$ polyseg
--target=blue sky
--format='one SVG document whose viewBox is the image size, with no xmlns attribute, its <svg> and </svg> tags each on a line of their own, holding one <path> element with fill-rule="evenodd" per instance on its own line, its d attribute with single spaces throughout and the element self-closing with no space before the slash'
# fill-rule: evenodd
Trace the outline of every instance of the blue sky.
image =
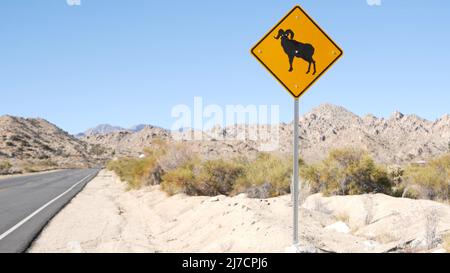
<svg viewBox="0 0 450 273">
<path fill-rule="evenodd" d="M 179 104 L 193 105 L 194 96 L 202 96 L 205 104 L 280 105 L 282 121 L 290 121 L 292 117 L 292 98 L 250 55 L 249 50 L 278 20 L 296 4 L 300 4 L 344 50 L 345 55 L 301 100 L 300 108 L 303 113 L 324 102 L 341 105 L 358 114 L 372 113 L 378 116 L 388 117 L 395 110 L 416 114 L 429 119 L 435 119 L 450 111 L 450 15 L 450 0 L 382 0 L 382 6 L 369 6 L 365 0 L 305 0 L 301 1 L 279 0 L 173 0 L 167 1 L 131 0 L 81 0 L 81 6 L 68 6 L 65 0 L 2 0 L 0 6 L 0 114 L 45 118 L 72 133 L 77 133 L 100 123 L 109 123 L 126 127 L 140 123 L 149 123 L 170 128 L 175 119 L 171 117 L 172 106 Z"/>
</svg>

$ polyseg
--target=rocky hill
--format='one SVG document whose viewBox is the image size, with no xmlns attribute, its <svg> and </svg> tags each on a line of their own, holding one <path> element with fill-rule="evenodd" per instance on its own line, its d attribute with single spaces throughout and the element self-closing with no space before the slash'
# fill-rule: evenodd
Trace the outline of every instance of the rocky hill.
<svg viewBox="0 0 450 273">
<path fill-rule="evenodd" d="M 58 168 L 70 168 L 91 167 L 101 163 L 102 157 L 106 156 L 106 150 L 97 145 L 89 144 L 70 135 L 56 126 L 43 119 L 31 119 L 9 116 L 0 116 L 0 162 L 3 166 L 2 173 L 12 173 L 26 171 L 37 171 Z"/>
<path fill-rule="evenodd" d="M 128 131 L 119 131 L 106 134 L 97 134 L 87 135 L 81 138 L 81 140 L 94 145 L 99 145 L 109 150 L 113 155 L 126 156 L 136 156 L 140 154 L 145 147 L 150 147 L 155 140 L 165 140 L 169 141 L 172 139 L 170 131 L 157 127 L 146 125 L 141 130 L 136 132 Z"/>
<path fill-rule="evenodd" d="M 117 126 L 113 126 L 109 124 L 102 124 L 95 127 L 89 129 L 84 132 L 77 135 L 79 137 L 87 136 L 92 135 L 103 135 L 115 132 L 127 131 L 127 129 Z"/>
<path fill-rule="evenodd" d="M 80 138 L 76 138 L 43 119 L 28 119 L 2 115 L 0 119 L 0 173 L 16 172 L 26 170 L 31 171 L 63 167 L 83 167 L 103 164 L 106 160 L 119 156 L 139 156 L 145 147 L 151 147 L 155 141 L 164 140 L 170 142 L 184 142 L 194 152 L 200 153 L 207 158 L 223 158 L 241 156 L 252 157 L 261 151 L 276 151 L 290 156 L 292 149 L 292 124 L 266 125 L 240 125 L 224 128 L 218 127 L 202 132 L 189 129 L 174 132 L 150 125 L 141 125 L 136 132 L 112 126 L 101 126 Z M 397 112 L 388 118 L 378 118 L 372 115 L 358 116 L 339 106 L 324 104 L 305 114 L 300 120 L 300 151 L 302 158 L 308 162 L 313 162 L 323 159 L 331 149 L 350 147 L 362 148 L 370 152 L 378 163 L 393 164 L 401 164 L 411 162 L 425 161 L 450 151 L 450 115 L 430 122 L 415 115 L 407 115 Z"/>
<path fill-rule="evenodd" d="M 378 118 L 372 115 L 360 117 L 341 107 L 330 105 L 322 105 L 304 116 L 300 122 L 302 141 L 302 152 L 305 158 L 316 159 L 321 159 L 328 150 L 345 146 L 351 146 L 366 149 L 374 156 L 377 161 L 384 163 L 399 163 L 426 160 L 450 151 L 450 116 L 445 116 L 435 121 L 429 121 L 414 115 L 404 115 L 398 111 L 389 118 Z M 283 144 L 288 140 L 284 139 Z"/>
<path fill-rule="evenodd" d="M 119 126 L 115 126 L 108 124 L 102 124 L 95 127 L 89 129 L 84 132 L 75 135 L 79 138 L 96 135 L 105 135 L 117 132 L 139 132 L 149 126 L 151 127 L 151 125 L 139 124 L 131 127 L 127 129 Z"/>
<path fill-rule="evenodd" d="M 399 164 L 407 162 L 423 161 L 450 151 L 450 116 L 447 115 L 435 121 L 429 121 L 414 115 L 404 115 L 398 111 L 389 118 L 378 118 L 372 115 L 360 117 L 342 107 L 329 104 L 323 104 L 300 118 L 300 149 L 301 155 L 306 161 L 313 162 L 323 159 L 331 149 L 346 147 L 355 147 L 364 149 L 370 152 L 379 163 Z M 217 127 L 204 132 L 189 130 L 174 132 L 157 127 L 149 126 L 138 132 L 115 132 L 107 134 L 86 136 L 83 140 L 89 143 L 105 146 L 117 155 L 135 156 L 142 152 L 143 148 L 151 146 L 155 139 L 161 139 L 171 141 L 182 141 L 193 148 L 193 151 L 202 153 L 207 157 L 230 157 L 243 155 L 248 156 L 254 155 L 259 151 L 273 150 L 287 154 L 292 151 L 292 124 L 266 125 L 240 125 L 224 128 Z"/>
</svg>

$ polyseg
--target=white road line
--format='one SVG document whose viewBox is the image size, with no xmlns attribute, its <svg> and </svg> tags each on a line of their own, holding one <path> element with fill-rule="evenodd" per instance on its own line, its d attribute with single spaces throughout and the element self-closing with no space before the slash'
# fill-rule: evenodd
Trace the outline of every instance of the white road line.
<svg viewBox="0 0 450 273">
<path fill-rule="evenodd" d="M 36 215 L 49 206 L 60 198 L 67 194 L 69 192 L 77 186 L 85 181 L 90 177 L 94 175 L 90 174 L 75 184 L 67 190 L 44 205 L 28 216 L 4 233 L 0 235 L 0 241 L 6 237 L 24 224 Z"/>
</svg>

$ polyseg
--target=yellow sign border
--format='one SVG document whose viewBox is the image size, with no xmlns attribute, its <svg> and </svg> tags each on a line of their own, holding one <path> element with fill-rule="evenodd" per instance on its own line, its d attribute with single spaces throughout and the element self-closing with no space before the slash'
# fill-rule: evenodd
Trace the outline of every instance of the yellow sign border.
<svg viewBox="0 0 450 273">
<path fill-rule="evenodd" d="M 270 72 L 285 89 L 296 99 L 298 99 L 307 92 L 312 85 L 330 68 L 343 56 L 344 52 L 325 32 L 301 7 L 300 5 L 296 5 L 293 9 L 278 22 L 274 27 L 270 29 L 264 37 L 258 41 L 256 45 L 250 50 L 251 54 L 257 59 L 259 63 L 261 63 L 266 70 Z M 306 15 L 309 20 L 314 24 L 331 43 L 339 49 L 340 53 L 335 60 L 328 65 L 298 96 L 295 96 L 293 92 L 280 80 L 276 74 L 269 69 L 263 61 L 259 58 L 255 52 L 254 52 L 259 45 L 276 29 L 281 25 L 283 21 L 289 17 L 296 9 L 299 9 L 302 13 Z"/>
</svg>

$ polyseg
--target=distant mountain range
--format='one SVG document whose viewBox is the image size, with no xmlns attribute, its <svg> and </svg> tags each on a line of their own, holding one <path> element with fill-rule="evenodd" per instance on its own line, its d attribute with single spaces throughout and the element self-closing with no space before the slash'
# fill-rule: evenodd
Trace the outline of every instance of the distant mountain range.
<svg viewBox="0 0 450 273">
<path fill-rule="evenodd" d="M 94 135 L 104 135 L 116 132 L 138 132 L 145 128 L 147 126 L 151 126 L 149 125 L 141 124 L 133 126 L 127 129 L 119 126 L 115 126 L 108 124 L 101 124 L 97 126 L 86 130 L 85 132 L 77 134 L 76 137 L 80 138 L 82 137 Z"/>
<path fill-rule="evenodd" d="M 271 140 L 278 139 L 277 152 L 290 156 L 292 149 L 292 124 L 280 124 L 277 131 L 270 125 L 238 125 L 224 128 L 216 127 L 210 130 L 196 133 L 202 135 L 202 140 L 189 141 L 185 138 L 194 134 L 193 130 L 187 129 L 174 132 L 150 125 L 138 125 L 127 129 L 106 124 L 95 127 L 75 137 L 43 119 L 30 119 L 3 115 L 0 119 L 0 163 L 6 161 L 12 164 L 16 169 L 25 168 L 30 164 L 53 165 L 61 167 L 92 166 L 118 156 L 139 156 L 145 147 L 151 147 L 155 140 L 165 140 L 169 142 L 177 142 L 181 137 L 192 152 L 201 154 L 207 158 L 219 158 L 241 156 L 253 156 L 260 152 L 263 140 L 249 138 L 248 134 L 244 134 L 244 139 L 235 136 L 254 129 L 270 132 L 265 138 Z M 399 164 L 422 161 L 450 152 L 450 116 L 446 115 L 434 121 L 425 120 L 415 115 L 405 115 L 396 111 L 390 118 L 380 118 L 370 115 L 361 117 L 341 107 L 325 103 L 300 118 L 300 151 L 302 158 L 309 162 L 313 162 L 323 159 L 331 149 L 350 147 L 366 149 L 378 162 L 388 164 Z"/>
<path fill-rule="evenodd" d="M 429 121 L 414 115 L 405 115 L 399 112 L 394 112 L 390 118 L 379 118 L 369 114 L 361 117 L 339 106 L 328 104 L 322 104 L 300 118 L 300 149 L 301 155 L 306 161 L 313 162 L 323 159 L 330 150 L 350 146 L 367 150 L 379 163 L 394 164 L 402 164 L 406 162 L 421 161 L 446 153 L 450 151 L 450 116 L 446 115 L 434 121 Z M 259 125 L 239 125 L 225 128 L 218 127 L 201 133 L 203 137 L 203 141 L 185 141 L 186 144 L 192 147 L 194 152 L 199 152 L 206 157 L 228 157 L 254 154 L 261 150 L 261 141 L 248 138 L 242 140 L 234 136 L 253 129 Z M 82 138 L 86 142 L 99 145 L 114 150 L 116 155 L 135 156 L 142 152 L 143 147 L 151 146 L 154 139 L 163 139 L 172 141 L 182 135 L 187 136 L 193 133 L 188 129 L 175 132 L 152 126 L 148 126 L 138 132 L 126 131 L 92 135 Z M 267 139 L 276 139 L 277 135 L 279 139 L 278 152 L 289 154 L 292 152 L 292 123 L 288 124 L 281 123 L 278 131 L 273 130 Z M 270 125 L 260 125 L 257 129 L 270 128 Z M 227 138 L 222 139 L 225 134 Z"/>
</svg>

